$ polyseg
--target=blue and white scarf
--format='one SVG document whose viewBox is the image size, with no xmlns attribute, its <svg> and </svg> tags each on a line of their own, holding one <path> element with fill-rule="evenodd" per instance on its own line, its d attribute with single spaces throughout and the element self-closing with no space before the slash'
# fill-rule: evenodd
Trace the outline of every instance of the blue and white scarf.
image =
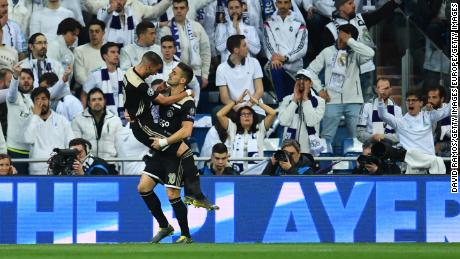
<svg viewBox="0 0 460 259">
<path fill-rule="evenodd" d="M 110 77 L 108 69 L 105 66 L 100 69 L 101 83 L 101 90 L 103 91 L 106 101 L 107 108 L 117 115 L 121 118 L 125 117 L 124 116 L 124 102 L 123 89 L 124 85 L 123 80 L 123 73 L 120 68 L 117 68 L 116 74 L 117 72 L 118 90 L 117 94 L 118 102 L 118 106 L 115 100 L 115 95 L 112 84 L 111 85 Z"/>
<path fill-rule="evenodd" d="M 274 0 L 260 0 L 260 4 L 261 8 L 263 21 L 265 21 L 272 16 L 276 9 L 275 5 Z"/>
<path fill-rule="evenodd" d="M 121 22 L 120 14 L 114 10 L 112 13 L 109 29 L 106 33 L 107 33 L 107 41 L 109 41 L 126 45 L 130 44 L 134 42 L 134 31 L 136 22 L 134 20 L 131 9 L 128 7 L 125 8 L 125 27 L 128 30 L 122 29 Z"/>
<path fill-rule="evenodd" d="M 372 128 L 373 134 L 391 134 L 395 133 L 395 130 L 390 126 L 382 121 L 378 114 L 377 108 L 378 104 L 378 100 L 377 97 L 374 101 L 373 105 L 372 116 Z M 388 99 L 387 112 L 393 115 L 395 114 L 394 103 L 391 99 Z"/>
<path fill-rule="evenodd" d="M 216 8 L 215 21 L 215 25 L 216 27 L 218 23 L 224 23 L 226 22 L 225 11 L 227 4 L 227 0 L 217 0 Z"/>
<path fill-rule="evenodd" d="M 197 38 L 193 35 L 192 26 L 191 22 L 187 19 L 185 21 L 185 28 L 188 40 L 189 40 L 190 45 L 188 50 L 189 52 L 189 58 L 190 58 L 189 62 L 191 66 L 200 66 L 201 64 L 201 59 L 199 53 L 199 43 Z M 176 49 L 176 56 L 180 58 L 182 53 L 180 38 L 180 33 L 176 22 L 174 17 L 171 21 L 171 29 L 172 37 L 174 38 L 175 42 L 174 42 Z"/>
</svg>

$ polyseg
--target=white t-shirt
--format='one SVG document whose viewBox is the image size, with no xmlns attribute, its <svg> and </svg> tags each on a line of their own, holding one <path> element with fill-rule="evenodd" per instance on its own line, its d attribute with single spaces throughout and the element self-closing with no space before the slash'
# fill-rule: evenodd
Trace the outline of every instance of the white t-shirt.
<svg viewBox="0 0 460 259">
<path fill-rule="evenodd" d="M 244 64 L 237 65 L 232 68 L 228 62 L 224 62 L 218 66 L 216 74 L 216 86 L 220 87 L 227 86 L 228 88 L 230 99 L 234 100 L 236 101 L 246 89 L 248 90 L 251 95 L 255 95 L 255 89 L 254 80 L 258 79 L 263 77 L 263 73 L 260 65 L 258 61 L 254 58 L 250 57 L 246 57 Z M 265 115 L 264 111 L 258 106 L 251 107 L 259 114 Z M 248 100 L 249 96 L 246 96 L 244 100 Z"/>
<path fill-rule="evenodd" d="M 56 38 L 57 34 L 57 29 L 60 22 L 67 18 L 75 18 L 73 12 L 63 7 L 59 7 L 58 9 L 54 9 L 44 8 L 40 10 L 33 12 L 32 16 L 31 16 L 29 28 L 30 28 L 30 35 L 39 32 L 43 33 L 46 37 L 48 42 L 50 42 Z"/>
<path fill-rule="evenodd" d="M 105 63 L 100 54 L 100 49 L 93 48 L 88 42 L 88 44 L 82 45 L 74 49 L 75 65 L 75 77 L 76 81 L 82 85 L 88 80 L 88 76 L 90 72 L 106 64 Z"/>
</svg>

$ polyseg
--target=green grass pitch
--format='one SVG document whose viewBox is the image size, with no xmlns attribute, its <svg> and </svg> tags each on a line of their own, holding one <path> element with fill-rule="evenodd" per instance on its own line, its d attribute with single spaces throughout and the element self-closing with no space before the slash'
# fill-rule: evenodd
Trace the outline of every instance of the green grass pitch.
<svg viewBox="0 0 460 259">
<path fill-rule="evenodd" d="M 113 259 L 124 259 L 139 258 L 160 259 L 173 258 L 177 259 L 208 258 L 228 259 L 245 258 L 261 258 L 266 259 L 270 258 L 291 259 L 300 258 L 305 259 L 309 258 L 320 259 L 362 259 L 366 258 L 373 259 L 385 258 L 392 259 L 409 259 L 434 258 L 439 259 L 460 258 L 460 243 L 455 244 L 433 243 L 368 244 L 249 244 L 206 244 L 198 243 L 187 245 L 161 244 L 137 244 L 130 244 L 58 245 L 0 245 L 0 259 L 30 258 L 35 259 L 43 258 L 52 259 L 56 258 L 63 259 L 82 258 Z"/>
</svg>

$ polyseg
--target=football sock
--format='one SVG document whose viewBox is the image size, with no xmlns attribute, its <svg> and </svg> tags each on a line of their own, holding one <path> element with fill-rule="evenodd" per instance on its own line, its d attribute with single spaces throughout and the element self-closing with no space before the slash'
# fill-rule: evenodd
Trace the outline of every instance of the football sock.
<svg viewBox="0 0 460 259">
<path fill-rule="evenodd" d="M 175 214 L 176 218 L 178 221 L 183 236 L 190 237 L 190 234 L 188 225 L 187 212 L 187 208 L 180 197 L 170 200 L 171 205 Z"/>
<path fill-rule="evenodd" d="M 194 160 L 192 151 L 189 149 L 181 156 L 184 178 L 185 196 L 192 196 L 199 200 L 204 199 L 205 197 L 201 190 L 200 182 L 199 173 Z"/>
<path fill-rule="evenodd" d="M 144 193 L 140 192 L 139 194 L 140 194 L 151 213 L 157 221 L 159 225 L 160 228 L 164 228 L 168 227 L 168 222 L 161 208 L 161 203 L 158 197 L 154 192 L 153 189 L 152 191 Z"/>
</svg>

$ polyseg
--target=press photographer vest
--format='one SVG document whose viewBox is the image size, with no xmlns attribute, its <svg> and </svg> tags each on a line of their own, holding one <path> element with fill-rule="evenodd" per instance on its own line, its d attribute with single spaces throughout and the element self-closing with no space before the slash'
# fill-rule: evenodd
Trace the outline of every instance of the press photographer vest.
<svg viewBox="0 0 460 259">
<path fill-rule="evenodd" d="M 326 25 L 326 26 L 336 41 L 338 38 L 338 27 L 345 24 L 351 24 L 357 28 L 358 32 L 358 41 L 374 49 L 375 48 L 375 44 L 372 39 L 370 35 L 369 31 L 361 14 L 357 14 L 354 18 L 349 21 L 341 18 L 333 18 L 331 22 Z M 360 72 L 361 74 L 375 70 L 375 65 L 372 60 L 360 65 Z"/>
</svg>

